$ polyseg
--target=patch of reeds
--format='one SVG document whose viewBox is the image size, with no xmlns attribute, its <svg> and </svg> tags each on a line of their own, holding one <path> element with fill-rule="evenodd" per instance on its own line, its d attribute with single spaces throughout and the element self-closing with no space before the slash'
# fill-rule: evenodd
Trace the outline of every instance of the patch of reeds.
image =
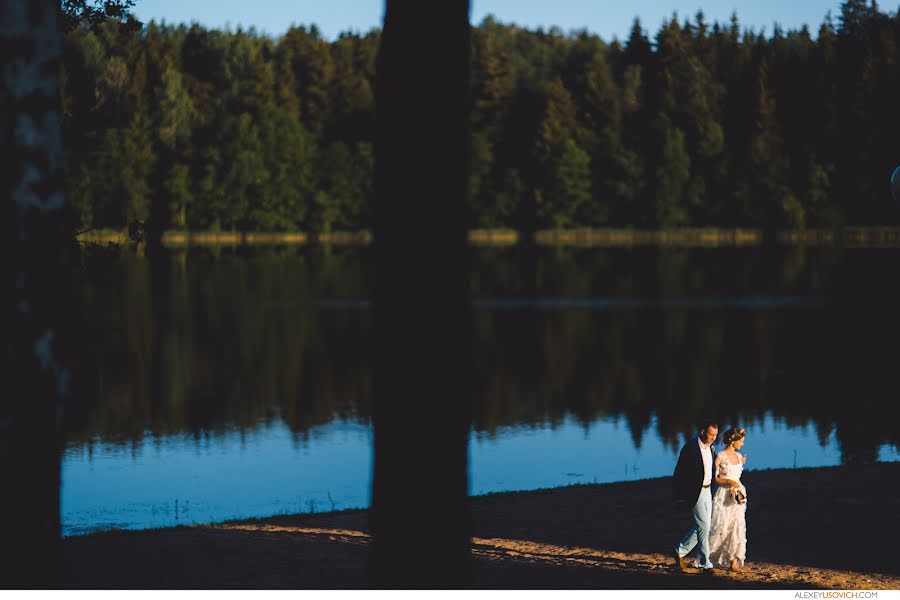
<svg viewBox="0 0 900 600">
<path fill-rule="evenodd" d="M 507 229 L 476 229 L 468 231 L 468 240 L 469 244 L 478 246 L 482 245 L 489 246 L 508 246 L 517 244 L 520 237 L 518 231 Z"/>
<path fill-rule="evenodd" d="M 900 228 L 892 227 L 847 227 L 837 230 L 819 230 L 813 229 L 802 231 L 791 231 L 781 232 L 778 236 L 778 242 L 786 244 L 799 244 L 852 247 L 900 247 Z"/>
<path fill-rule="evenodd" d="M 165 231 L 162 237 L 163 245 L 167 247 L 215 245 L 237 245 L 304 244 L 309 241 L 308 234 L 300 232 L 251 232 L 229 231 L 201 231 L 197 232 L 187 231 Z"/>
<path fill-rule="evenodd" d="M 126 229 L 117 230 L 113 229 L 92 229 L 84 232 L 79 232 L 76 236 L 77 241 L 88 244 L 124 244 L 129 242 L 129 236 Z"/>
<path fill-rule="evenodd" d="M 539 231 L 535 235 L 536 244 L 546 245 L 608 246 L 613 247 L 619 246 L 664 245 L 689 246 L 733 246 L 760 245 L 764 239 L 760 230 L 746 229 L 691 228 L 664 230 L 617 229 L 612 228 L 586 229 L 563 229 Z"/>
<path fill-rule="evenodd" d="M 599 247 L 658 246 L 721 247 L 757 246 L 763 244 L 767 237 L 758 229 L 688 228 L 664 230 L 652 230 L 625 228 L 578 228 L 544 230 L 536 232 L 533 239 L 537 245 Z M 351 231 L 337 231 L 316 234 L 301 232 L 189 231 L 170 230 L 163 233 L 162 240 L 166 247 L 259 245 L 296 245 L 309 244 L 366 246 L 372 243 L 372 234 L 369 230 Z M 783 231 L 776 235 L 775 242 L 785 245 L 809 245 L 855 247 L 900 247 L 900 227 L 847 227 L 838 230 L 815 229 Z M 468 243 L 474 246 L 512 246 L 523 242 L 522 233 L 509 229 L 475 229 L 468 232 Z M 127 230 L 97 229 L 79 233 L 77 237 L 78 241 L 87 244 L 128 244 L 131 240 Z"/>
<path fill-rule="evenodd" d="M 325 233 L 320 233 L 315 236 L 316 241 L 322 244 L 347 245 L 367 245 L 371 243 L 372 239 L 371 231 L 366 230 L 358 231 L 336 231 Z"/>
</svg>

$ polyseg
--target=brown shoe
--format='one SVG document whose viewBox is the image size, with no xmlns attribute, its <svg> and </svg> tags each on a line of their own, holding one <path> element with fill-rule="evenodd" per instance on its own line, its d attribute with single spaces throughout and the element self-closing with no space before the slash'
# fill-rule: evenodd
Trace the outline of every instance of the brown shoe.
<svg viewBox="0 0 900 600">
<path fill-rule="evenodd" d="M 675 562 L 675 566 L 683 573 L 688 573 L 688 570 L 685 561 L 684 557 L 682 557 L 676 552 L 674 552 L 673 555 Z"/>
</svg>

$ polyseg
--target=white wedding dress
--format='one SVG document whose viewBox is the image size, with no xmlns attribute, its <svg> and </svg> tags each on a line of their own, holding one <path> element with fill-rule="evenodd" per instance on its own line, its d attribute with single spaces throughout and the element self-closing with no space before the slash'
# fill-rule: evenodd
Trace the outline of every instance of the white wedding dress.
<svg viewBox="0 0 900 600">
<path fill-rule="evenodd" d="M 709 542 L 710 546 L 710 557 L 717 567 L 730 568 L 732 559 L 737 559 L 739 567 L 743 567 L 746 556 L 746 515 L 747 501 L 740 503 L 736 501 L 729 486 L 718 486 L 712 500 L 712 517 Z M 729 462 L 726 456 L 717 457 L 715 468 L 718 476 L 740 482 L 743 466 L 739 455 L 737 464 Z M 740 488 L 746 500 L 747 494 L 746 489 L 742 484 Z"/>
</svg>

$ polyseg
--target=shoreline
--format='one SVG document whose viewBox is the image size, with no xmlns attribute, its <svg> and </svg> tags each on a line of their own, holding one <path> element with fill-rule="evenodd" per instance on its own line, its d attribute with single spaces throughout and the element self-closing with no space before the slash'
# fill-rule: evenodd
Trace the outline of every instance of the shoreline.
<svg viewBox="0 0 900 600">
<path fill-rule="evenodd" d="M 507 228 L 478 228 L 467 230 L 467 243 L 472 246 L 506 247 L 519 245 L 529 240 L 537 246 L 614 247 L 660 246 L 693 247 L 758 247 L 770 243 L 785 246 L 798 245 L 860 247 L 900 247 L 900 228 L 880 226 L 847 226 L 835 229 L 784 230 L 767 234 L 758 228 L 744 227 L 733 228 L 709 226 L 666 229 L 643 229 L 631 227 L 583 227 L 538 230 L 529 236 L 522 232 Z M 172 230 L 162 232 L 162 246 L 172 249 L 200 247 L 255 246 L 368 246 L 372 244 L 373 234 L 369 229 L 324 232 L 304 231 L 185 230 Z M 125 245 L 132 243 L 127 228 L 119 229 L 93 229 L 78 233 L 76 238 L 80 243 Z"/>
<path fill-rule="evenodd" d="M 785 589 L 900 589 L 900 568 L 895 559 L 895 542 L 900 536 L 900 463 L 879 463 L 867 465 L 748 471 L 743 478 L 749 490 L 747 567 L 740 573 L 721 572 L 716 578 L 676 573 L 668 552 L 690 523 L 672 507 L 669 477 L 605 484 L 583 484 L 523 492 L 499 492 L 469 498 L 473 539 L 473 587 L 481 589 Z M 315 589 L 367 589 L 368 510 L 350 509 L 339 512 L 280 516 L 207 525 L 133 531 L 118 530 L 66 538 L 62 540 L 60 588 L 68 589 Z M 440 541 L 429 538 L 423 522 L 422 551 Z"/>
</svg>

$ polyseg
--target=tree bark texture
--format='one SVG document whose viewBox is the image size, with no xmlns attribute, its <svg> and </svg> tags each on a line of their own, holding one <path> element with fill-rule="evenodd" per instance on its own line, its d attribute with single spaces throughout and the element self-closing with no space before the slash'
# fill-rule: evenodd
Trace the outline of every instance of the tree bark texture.
<svg viewBox="0 0 900 600">
<path fill-rule="evenodd" d="M 374 421 L 374 476 L 370 517 L 373 539 L 370 558 L 370 582 L 374 588 L 449 588 L 470 586 L 470 528 L 467 510 L 467 460 L 470 414 L 469 355 L 470 325 L 465 200 L 467 173 L 469 87 L 469 2 L 464 0 L 388 0 L 377 67 L 374 244 L 375 267 L 373 305 L 375 338 Z"/>
<path fill-rule="evenodd" d="M 64 200 L 59 105 L 59 66 L 60 44 L 56 21 L 58 8 L 56 0 L 2 0 L 0 7 L 0 46 L 2 54 L 2 81 L 0 85 L 0 143 L 5 155 L 0 164 L 0 223 L 4 224 L 0 236 L 3 291 L 0 365 L 2 392 L 0 399 L 0 477 L 3 483 L 0 499 L 0 588 L 45 588 L 54 586 L 60 529 L 59 496 L 63 403 L 68 387 L 68 374 L 63 360 L 66 318 L 70 309 L 68 277 L 72 238 Z"/>
</svg>

